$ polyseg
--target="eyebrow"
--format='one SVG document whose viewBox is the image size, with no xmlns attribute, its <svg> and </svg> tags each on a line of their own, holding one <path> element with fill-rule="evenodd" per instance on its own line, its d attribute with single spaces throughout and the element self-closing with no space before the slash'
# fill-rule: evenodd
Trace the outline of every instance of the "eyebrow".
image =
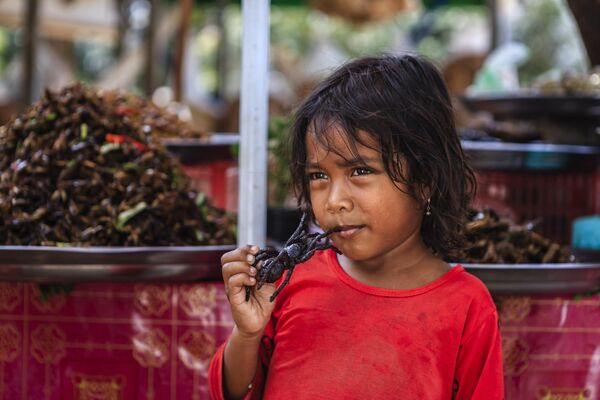
<svg viewBox="0 0 600 400">
<path fill-rule="evenodd" d="M 363 165 L 373 163 L 377 163 L 382 160 L 375 158 L 363 157 L 361 158 L 348 159 L 348 160 L 344 159 L 340 161 L 336 161 L 336 165 L 344 167 L 347 167 L 359 165 Z M 312 168 L 319 169 L 319 163 L 314 163 L 310 162 L 305 165 L 307 169 Z"/>
</svg>

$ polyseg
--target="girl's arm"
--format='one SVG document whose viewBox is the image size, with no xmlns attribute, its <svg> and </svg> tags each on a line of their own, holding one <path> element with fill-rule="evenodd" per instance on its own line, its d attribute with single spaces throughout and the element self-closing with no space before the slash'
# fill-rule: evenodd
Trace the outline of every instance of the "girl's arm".
<svg viewBox="0 0 600 400">
<path fill-rule="evenodd" d="M 235 326 L 234 329 L 225 347 L 223 359 L 223 390 L 226 399 L 241 399 L 246 395 L 255 376 L 259 360 L 259 348 L 262 336 L 249 336 L 240 332 Z"/>
<path fill-rule="evenodd" d="M 217 354 L 217 358 L 221 355 L 222 367 L 216 374 L 222 374 L 222 387 L 218 388 L 226 399 L 236 399 L 243 398 L 248 391 L 248 387 L 255 377 L 259 360 L 259 348 L 264 331 L 271 317 L 274 305 L 269 299 L 277 287 L 273 284 L 265 283 L 260 290 L 255 290 L 257 270 L 252 267 L 255 255 L 260 249 L 256 246 L 244 246 L 226 254 L 221 258 L 222 271 L 227 297 L 229 301 L 234 322 L 234 328 L 222 354 Z M 246 286 L 253 288 L 250 298 L 246 301 Z"/>
</svg>

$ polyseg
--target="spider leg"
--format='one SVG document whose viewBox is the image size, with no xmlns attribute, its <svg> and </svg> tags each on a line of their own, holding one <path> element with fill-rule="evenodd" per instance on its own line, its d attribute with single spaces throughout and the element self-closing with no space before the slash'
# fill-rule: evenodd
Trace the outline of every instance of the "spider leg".
<svg viewBox="0 0 600 400">
<path fill-rule="evenodd" d="M 299 237 L 293 240 L 290 238 L 289 242 L 286 247 L 287 247 L 293 244 L 298 244 L 302 247 L 306 247 L 306 243 L 316 235 L 315 233 L 310 233 L 312 234 L 307 234 Z"/>
<path fill-rule="evenodd" d="M 311 258 L 313 254 L 314 254 L 316 250 L 312 250 L 299 257 L 298 261 L 299 264 L 304 262 Z"/>
<path fill-rule="evenodd" d="M 270 248 L 264 248 L 255 256 L 255 260 L 252 264 L 253 267 L 256 267 L 260 261 L 267 260 L 278 255 L 278 251 L 274 249 Z M 244 300 L 249 301 L 251 294 L 251 287 L 245 286 L 246 296 Z M 259 281 L 259 285 L 257 286 L 257 290 L 263 285 Z M 263 266 L 264 268 L 264 263 Z"/>
<path fill-rule="evenodd" d="M 295 267 L 295 265 L 289 268 L 285 278 L 283 282 L 281 284 L 270 297 L 270 302 L 273 302 L 275 298 L 280 292 L 289 282 L 292 274 Z"/>
<path fill-rule="evenodd" d="M 311 250 L 320 244 L 319 242 L 328 235 L 324 234 L 326 233 L 322 233 L 315 236 L 314 236 L 312 240 L 308 243 L 307 248 L 309 251 Z M 329 242 L 324 242 L 327 243 Z"/>
<path fill-rule="evenodd" d="M 313 242 L 317 242 L 325 238 L 333 233 L 339 232 L 340 230 L 340 228 L 334 228 L 327 231 L 321 233 L 316 236 L 311 243 Z"/>
<path fill-rule="evenodd" d="M 335 229 L 333 230 L 329 230 L 329 231 L 318 234 L 313 240 L 313 241 L 317 242 L 325 238 L 331 234 L 338 231 L 339 230 Z"/>
<path fill-rule="evenodd" d="M 325 243 L 316 243 L 312 246 L 311 247 L 313 248 L 309 248 L 308 252 L 303 255 L 299 258 L 299 263 L 305 262 L 306 261 L 313 256 L 316 251 L 319 250 L 324 250 L 329 248 L 333 248 L 335 251 L 339 253 L 339 251 L 328 242 L 323 242 Z"/>
<path fill-rule="evenodd" d="M 270 265 L 276 260 L 281 257 L 283 252 L 278 252 L 274 250 L 267 253 L 261 254 L 256 257 L 254 262 L 251 266 L 258 268 L 259 272 L 258 279 L 259 283 L 258 290 L 262 286 L 261 281 L 263 281 L 261 272 L 259 271 L 263 270 L 267 271 Z M 257 267 L 260 261 L 264 261 L 260 268 Z"/>
<path fill-rule="evenodd" d="M 264 249 L 259 252 L 255 257 L 255 262 L 251 265 L 255 266 L 261 261 L 269 258 L 276 257 L 279 253 L 277 250 L 268 248 L 269 249 Z"/>
<path fill-rule="evenodd" d="M 320 240 L 318 239 L 319 233 L 312 233 L 305 236 L 305 241 L 308 241 L 310 239 L 311 242 L 315 240 Z"/>
<path fill-rule="evenodd" d="M 322 250 L 334 247 L 332 243 L 329 241 L 324 241 L 326 242 L 317 243 L 315 244 L 314 249 L 317 250 Z"/>
<path fill-rule="evenodd" d="M 285 251 L 283 250 L 278 253 L 278 255 L 268 264 L 270 265 L 274 263 L 279 262 L 285 253 Z"/>
<path fill-rule="evenodd" d="M 338 254 L 340 254 L 341 256 L 342 253 L 338 248 L 333 245 L 332 244 L 330 248 Z"/>
<path fill-rule="evenodd" d="M 276 259 L 271 258 L 265 261 L 265 262 L 258 271 L 258 276 L 256 288 L 258 290 L 263 286 L 266 281 L 266 277 L 271 265 L 274 261 Z M 260 271 L 265 271 L 262 275 Z"/>
<path fill-rule="evenodd" d="M 317 240 L 318 234 L 310 234 L 312 235 L 307 235 L 306 239 L 306 243 L 305 248 L 309 250 L 313 247 Z"/>
<path fill-rule="evenodd" d="M 320 233 L 310 235 L 312 236 L 312 240 L 308 243 L 307 247 L 310 251 L 313 247 L 314 246 L 318 245 L 319 242 L 324 239 L 331 234 L 340 231 L 340 229 L 338 228 L 334 228 L 327 231 Z M 329 244 L 329 241 L 326 241 L 327 245 L 334 248 L 336 252 L 340 253 L 339 250 L 335 249 L 334 246 Z M 320 248 L 323 249 L 325 248 Z"/>
<path fill-rule="evenodd" d="M 310 233 L 306 232 L 302 235 L 300 235 L 290 242 L 289 244 L 295 243 L 302 242 L 306 241 L 307 239 L 311 239 L 317 236 L 319 234 L 317 233 Z"/>
<path fill-rule="evenodd" d="M 303 211 L 300 222 L 298 226 L 294 232 L 286 242 L 284 246 L 285 247 L 286 247 L 293 242 L 293 241 L 298 239 L 307 228 L 305 224 L 307 213 Z"/>
</svg>

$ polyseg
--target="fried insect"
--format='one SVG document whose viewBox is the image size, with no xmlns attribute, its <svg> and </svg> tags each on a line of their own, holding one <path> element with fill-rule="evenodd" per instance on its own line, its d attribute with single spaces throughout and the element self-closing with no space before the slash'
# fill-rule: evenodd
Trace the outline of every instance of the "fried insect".
<svg viewBox="0 0 600 400">
<path fill-rule="evenodd" d="M 340 230 L 339 228 L 332 229 L 322 233 L 308 233 L 308 226 L 306 222 L 307 213 L 303 212 L 299 226 L 287 241 L 281 251 L 271 248 L 262 249 L 258 252 L 252 265 L 256 267 L 259 262 L 263 261 L 263 265 L 258 272 L 256 289 L 258 290 L 262 287 L 264 283 L 273 283 L 280 279 L 286 269 L 287 274 L 284 280 L 272 295 L 269 300 L 272 302 L 284 287 L 288 284 L 294 269 L 296 265 L 305 262 L 312 257 L 317 250 L 322 250 L 331 248 L 339 254 L 342 253 L 332 245 L 327 236 Z M 246 301 L 250 300 L 251 288 L 246 286 Z"/>
<path fill-rule="evenodd" d="M 23 113 L 0 128 L 0 245 L 91 246 L 188 246 L 230 244 L 235 242 L 235 217 L 211 204 L 207 196 L 193 191 L 189 181 L 177 160 L 169 153 L 155 136 L 166 129 L 182 133 L 175 121 L 176 117 L 149 105 L 145 100 L 122 96 L 117 92 L 101 91 L 75 83 L 56 92 L 48 91 Z"/>
<path fill-rule="evenodd" d="M 537 222 L 535 221 L 519 225 L 508 219 L 500 216 L 491 209 L 471 210 L 470 221 L 465 225 L 466 244 L 464 253 L 459 261 L 465 263 L 486 263 L 509 264 L 534 263 L 564 263 L 573 262 L 574 258 L 567 249 L 535 232 Z"/>
</svg>

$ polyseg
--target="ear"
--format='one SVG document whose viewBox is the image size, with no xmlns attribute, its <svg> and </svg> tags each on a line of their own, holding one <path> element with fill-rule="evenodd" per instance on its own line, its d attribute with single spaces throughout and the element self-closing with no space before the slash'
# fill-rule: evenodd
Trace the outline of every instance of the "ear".
<svg viewBox="0 0 600 400">
<path fill-rule="evenodd" d="M 432 190 L 430 186 L 424 185 L 419 185 L 417 188 L 417 192 L 416 192 L 418 200 L 424 207 L 427 202 L 429 198 L 430 200 L 431 198 Z"/>
</svg>

